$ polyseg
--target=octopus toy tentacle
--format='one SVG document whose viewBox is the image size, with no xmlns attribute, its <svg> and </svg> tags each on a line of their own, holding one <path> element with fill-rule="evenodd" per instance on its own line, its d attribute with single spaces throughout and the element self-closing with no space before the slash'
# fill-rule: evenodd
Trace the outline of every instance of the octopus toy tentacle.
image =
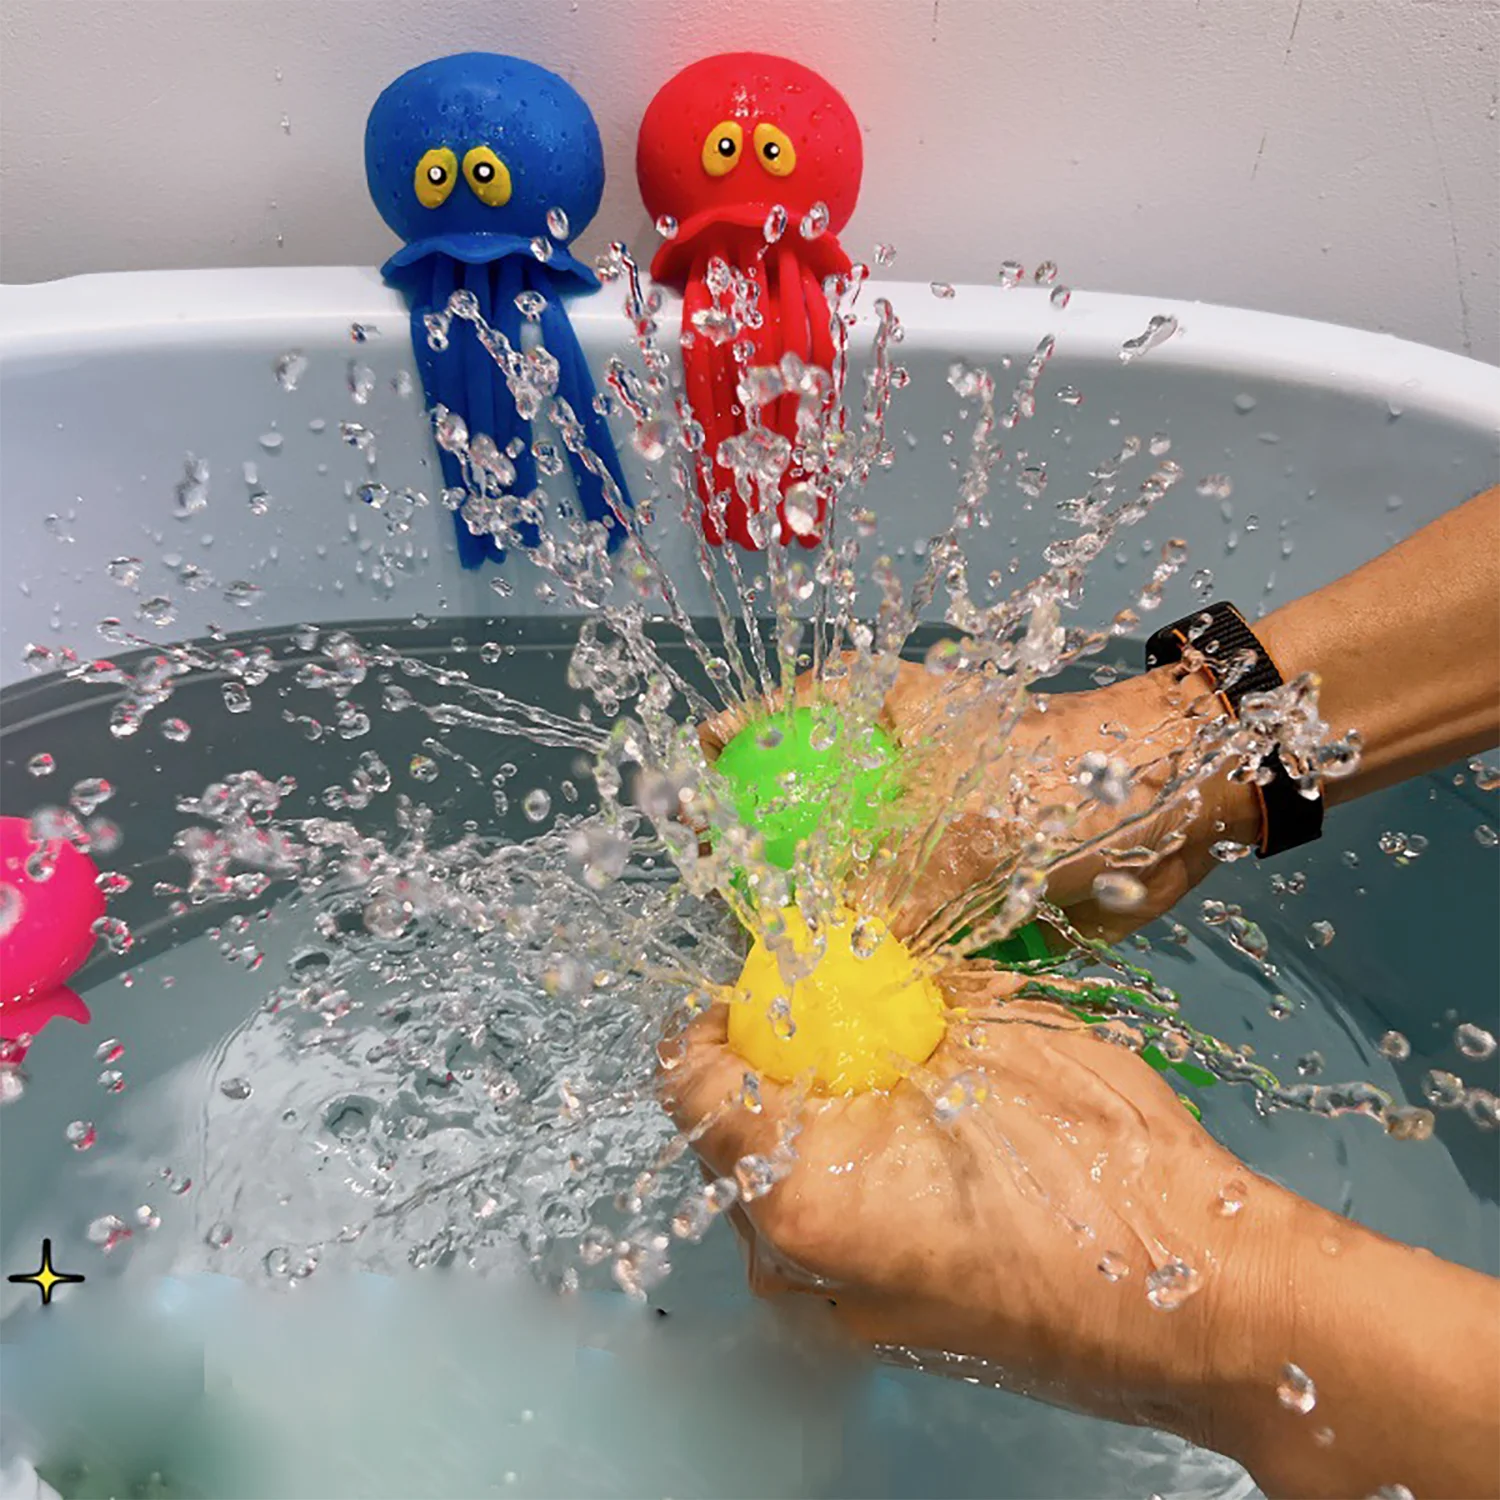
<svg viewBox="0 0 1500 1500">
<path fill-rule="evenodd" d="M 500 368 L 471 327 L 463 345 L 468 397 L 477 416 L 469 419 L 471 437 L 476 431 L 485 433 L 514 466 L 515 476 L 509 489 L 517 496 L 529 496 L 539 483 L 532 446 L 533 434 L 531 422 L 521 416 Z M 490 264 L 467 267 L 466 286 L 476 294 L 484 321 L 520 355 L 523 341 L 523 320 L 515 298 L 524 289 L 523 266 L 511 257 Z M 521 542 L 530 548 L 539 538 L 535 527 L 521 526 Z M 504 552 L 491 542 L 501 557 Z M 511 447 L 519 447 L 512 457 Z"/>
<path fill-rule="evenodd" d="M 784 350 L 807 364 L 814 360 L 800 261 L 793 247 L 782 244 L 777 247 L 776 261 L 778 317 L 781 327 Z M 796 450 L 798 440 L 799 394 L 789 392 L 778 401 L 778 428 Z M 794 459 L 786 474 L 785 488 L 803 476 Z M 782 507 L 782 540 L 785 545 L 794 534 L 786 523 Z"/>
<path fill-rule="evenodd" d="M 731 263 L 732 250 L 724 236 L 708 236 L 688 287 L 692 302 L 684 307 L 684 329 L 692 334 L 692 345 L 683 353 L 689 400 L 705 434 L 704 448 L 711 460 L 713 497 L 705 495 L 705 521 L 712 531 L 719 531 L 719 517 L 713 513 L 722 501 L 722 530 L 740 545 L 751 546 L 746 520 L 746 507 L 739 496 L 733 472 L 718 460 L 720 445 L 743 429 L 741 419 L 736 415 L 738 378 L 732 348 L 691 323 L 691 314 L 714 309 L 715 303 L 707 282 L 707 263 L 716 257 Z"/>
<path fill-rule="evenodd" d="M 543 343 L 559 364 L 558 396 L 569 404 L 583 432 L 584 441 L 593 457 L 601 462 L 616 491 L 615 504 L 624 505 L 629 491 L 605 420 L 595 407 L 596 389 L 575 332 L 555 293 L 549 294 L 540 318 Z M 574 477 L 581 511 L 588 520 L 601 521 L 609 528 L 612 547 L 623 540 L 625 533 L 606 494 L 605 480 L 588 466 L 583 456 L 568 449 L 567 455 Z"/>
<path fill-rule="evenodd" d="M 721 425 L 715 418 L 712 377 L 705 348 L 708 342 L 706 335 L 694 327 L 694 317 L 711 304 L 703 274 L 706 252 L 699 251 L 684 289 L 681 352 L 684 392 L 689 407 L 703 434 L 699 472 L 700 497 L 703 503 L 703 525 L 711 543 L 718 546 L 723 540 L 723 532 L 711 502 L 714 485 L 717 481 L 717 449 L 722 437 Z"/>
<path fill-rule="evenodd" d="M 832 331 L 832 320 L 835 315 L 824 293 L 822 279 L 811 267 L 803 266 L 801 270 L 806 304 L 808 310 L 811 344 L 810 361 L 828 371 L 832 370 L 837 354 Z"/>
<path fill-rule="evenodd" d="M 450 328 L 450 346 L 447 351 L 434 350 L 430 344 L 426 321 L 429 314 L 443 314 L 453 292 L 459 288 L 464 267 L 448 255 L 434 255 L 424 263 L 425 285 L 419 294 L 410 295 L 412 341 L 418 369 L 430 409 L 443 406 L 469 421 L 463 353 L 452 350 L 451 341 L 456 333 L 462 349 L 467 326 L 456 323 Z M 460 515 L 454 516 L 460 562 L 466 570 L 480 566 L 486 559 L 500 554 L 489 539 L 473 535 Z M 448 489 L 465 489 L 466 481 L 460 458 L 441 447 L 438 451 L 443 484 Z"/>
<path fill-rule="evenodd" d="M 779 368 L 784 354 L 791 352 L 801 357 L 802 351 L 795 346 L 795 322 L 789 323 L 785 289 L 779 278 L 779 262 L 762 247 L 756 247 L 747 270 L 758 286 L 762 325 L 754 334 L 756 347 L 753 364 Z M 783 394 L 776 397 L 759 411 L 760 420 L 764 427 L 794 445 L 796 437 L 796 397 Z M 790 535 L 778 503 L 778 539 L 784 546 Z M 783 471 L 780 486 L 783 491 L 795 477 L 789 454 L 787 468 Z M 795 309 L 790 310 L 795 321 Z"/>
</svg>

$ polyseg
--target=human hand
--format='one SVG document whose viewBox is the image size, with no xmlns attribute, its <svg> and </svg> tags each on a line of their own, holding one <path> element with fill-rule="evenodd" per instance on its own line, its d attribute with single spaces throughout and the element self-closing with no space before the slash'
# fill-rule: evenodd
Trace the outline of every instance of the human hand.
<svg viewBox="0 0 1500 1500">
<path fill-rule="evenodd" d="M 954 1019 L 937 1053 L 890 1093 L 803 1097 L 794 1087 L 760 1079 L 758 1110 L 744 1107 L 746 1065 L 726 1046 L 726 1009 L 720 1005 L 663 1047 L 667 1104 L 711 1172 L 744 1182 L 735 1218 L 748 1247 L 750 1282 L 759 1293 L 810 1292 L 829 1299 L 851 1333 L 875 1345 L 968 1358 L 967 1372 L 1119 1420 L 1143 1421 L 1202 1437 L 1203 1393 L 1214 1386 L 1223 1350 L 1240 1342 L 1225 1284 L 1235 1276 L 1256 1285 L 1255 1259 L 1283 1191 L 1253 1176 L 1198 1125 L 1166 1084 L 1128 1048 L 1110 1044 L 1060 1006 L 1015 997 L 1022 980 L 973 965 L 941 976 Z"/>
<path fill-rule="evenodd" d="M 1013 887 L 1045 885 L 1045 893 L 1086 936 L 1113 941 L 1165 912 L 1213 869 L 1215 842 L 1250 843 L 1259 837 L 1259 810 L 1252 789 L 1221 774 L 1192 776 L 1187 769 L 1200 727 L 1222 710 L 1203 678 L 1168 667 L 1091 691 L 1026 697 L 995 678 L 887 658 L 831 681 L 798 680 L 799 702 L 863 693 L 866 708 L 903 748 L 903 789 L 896 831 L 873 865 L 853 872 L 858 904 L 887 914 L 898 936 L 948 937 L 1001 905 Z M 721 716 L 700 729 L 700 738 L 711 760 L 746 720 L 744 712 Z"/>
</svg>

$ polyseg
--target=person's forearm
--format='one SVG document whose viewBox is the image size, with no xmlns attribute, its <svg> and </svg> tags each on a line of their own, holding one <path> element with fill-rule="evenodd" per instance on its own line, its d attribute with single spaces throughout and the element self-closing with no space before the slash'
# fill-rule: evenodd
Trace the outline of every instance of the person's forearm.
<svg viewBox="0 0 1500 1500">
<path fill-rule="evenodd" d="M 1326 801 L 1335 805 L 1500 743 L 1500 488 L 1492 489 L 1454 509 L 1350 575 L 1269 615 L 1254 627 L 1285 679 L 1312 670 L 1320 677 L 1319 708 L 1336 736 L 1357 728 L 1364 742 L 1359 768 L 1351 777 L 1325 783 Z"/>
<path fill-rule="evenodd" d="M 1229 1296 L 1244 1303 L 1226 1322 L 1248 1332 L 1223 1354 L 1223 1380 L 1213 1396 L 1203 1439 L 1244 1464 L 1272 1497 L 1369 1496 L 1388 1486 L 1405 1485 L 1419 1500 L 1500 1495 L 1500 1282 L 1391 1241 L 1288 1194 L 1270 1231 L 1261 1278 Z M 1282 1400 L 1276 1388 L 1285 1365 L 1293 1365 L 1310 1380 L 1313 1405 L 1298 1411 L 1295 1374 Z"/>
</svg>

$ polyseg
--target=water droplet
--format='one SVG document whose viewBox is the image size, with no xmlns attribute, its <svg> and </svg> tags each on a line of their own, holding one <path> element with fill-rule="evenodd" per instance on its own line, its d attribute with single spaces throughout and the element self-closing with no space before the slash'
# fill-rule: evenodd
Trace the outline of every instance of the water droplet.
<svg viewBox="0 0 1500 1500">
<path fill-rule="evenodd" d="M 675 239 L 679 231 L 679 225 L 677 219 L 670 215 L 664 214 L 656 219 L 654 227 L 658 235 L 665 240 Z"/>
<path fill-rule="evenodd" d="M 114 582 L 124 587 L 134 587 L 139 581 L 143 565 L 141 559 L 134 557 L 117 557 L 108 564 L 108 574 Z"/>
<path fill-rule="evenodd" d="M 274 365 L 274 371 L 277 382 L 282 389 L 289 392 L 295 391 L 302 376 L 308 367 L 308 360 L 301 350 L 293 349 L 284 353 L 277 358 Z"/>
<path fill-rule="evenodd" d="M 347 365 L 347 387 L 351 398 L 356 405 L 367 405 L 375 387 L 376 379 L 374 371 L 366 364 L 352 360 Z"/>
<path fill-rule="evenodd" d="M 1211 844 L 1209 852 L 1214 859 L 1223 863 L 1237 862 L 1255 852 L 1254 846 L 1231 840 L 1220 840 Z"/>
<path fill-rule="evenodd" d="M 1130 795 L 1131 775 L 1130 767 L 1124 760 L 1109 756 L 1101 751 L 1089 751 L 1080 759 L 1074 780 L 1085 794 L 1107 806 L 1116 807 L 1123 805 Z"/>
<path fill-rule="evenodd" d="M 1101 1257 L 1096 1268 L 1108 1281 L 1117 1282 L 1127 1277 L 1130 1273 L 1129 1261 L 1122 1255 L 1113 1251 L 1106 1251 Z"/>
<path fill-rule="evenodd" d="M 233 1241 L 233 1230 L 231 1224 L 221 1220 L 211 1225 L 205 1236 L 205 1241 L 212 1249 L 223 1249 Z"/>
<path fill-rule="evenodd" d="M 173 601 L 165 596 L 154 596 L 142 602 L 136 610 L 137 617 L 153 625 L 163 627 L 172 623 L 176 616 L 176 610 Z"/>
<path fill-rule="evenodd" d="M 1124 342 L 1118 352 L 1121 363 L 1129 363 L 1143 356 L 1158 347 L 1178 332 L 1179 324 L 1174 316 L 1158 314 L 1149 319 L 1146 329 L 1140 334 Z"/>
<path fill-rule="evenodd" d="M 120 1060 L 125 1054 L 125 1048 L 118 1038 L 108 1038 L 98 1044 L 95 1050 L 95 1060 L 108 1064 L 112 1064 Z"/>
<path fill-rule="evenodd" d="M 817 494 L 812 486 L 804 481 L 788 487 L 783 504 L 783 516 L 790 530 L 798 537 L 809 537 L 816 536 L 819 524 L 819 510 Z"/>
<path fill-rule="evenodd" d="M 75 1151 L 85 1151 L 93 1147 L 97 1140 L 97 1130 L 91 1121 L 74 1120 L 65 1128 L 65 1138 Z"/>
<path fill-rule="evenodd" d="M 538 262 L 546 264 L 552 259 L 554 252 L 554 246 L 551 240 L 544 236 L 536 236 L 530 242 L 530 252 Z"/>
<path fill-rule="evenodd" d="M 1255 409 L 1257 405 L 1257 399 L 1254 395 L 1247 393 L 1239 393 L 1234 399 L 1234 409 L 1241 414 L 1247 414 Z"/>
<path fill-rule="evenodd" d="M 230 681 L 222 684 L 221 694 L 226 710 L 232 714 L 241 714 L 249 711 L 253 705 L 249 692 L 243 684 L 237 681 Z"/>
<path fill-rule="evenodd" d="M 220 1091 L 225 1097 L 238 1102 L 250 1098 L 252 1093 L 252 1086 L 248 1080 L 242 1077 L 234 1077 L 221 1082 Z"/>
<path fill-rule="evenodd" d="M 71 790 L 69 798 L 71 805 L 82 815 L 87 817 L 113 797 L 115 789 L 109 781 L 103 778 L 96 777 L 82 780 L 76 783 Z"/>
<path fill-rule="evenodd" d="M 24 900 L 18 888 L 9 884 L 0 884 L 0 939 L 6 936 L 13 931 L 24 909 Z"/>
<path fill-rule="evenodd" d="M 1309 927 L 1306 934 L 1306 941 L 1309 947 L 1314 949 L 1327 948 L 1335 938 L 1335 930 L 1333 924 L 1325 919 L 1312 923 Z"/>
<path fill-rule="evenodd" d="M 116 1069 L 106 1069 L 99 1073 L 97 1083 L 108 1092 L 117 1094 L 124 1091 L 125 1085 L 125 1079 L 123 1073 Z"/>
<path fill-rule="evenodd" d="M 931 293 L 936 297 L 942 300 L 952 300 L 956 294 L 956 288 L 950 283 L 933 280 L 930 284 Z"/>
<path fill-rule="evenodd" d="M 1474 838 L 1481 847 L 1494 848 L 1500 845 L 1500 836 L 1494 828 L 1487 824 L 1480 824 L 1475 829 Z"/>
<path fill-rule="evenodd" d="M 1392 1106 L 1385 1111 L 1384 1123 L 1387 1133 L 1396 1139 L 1418 1141 L 1430 1139 L 1435 1126 L 1435 1117 L 1430 1109 L 1412 1106 Z"/>
<path fill-rule="evenodd" d="M 1072 407 L 1078 407 L 1082 405 L 1084 400 L 1083 394 L 1077 389 L 1069 385 L 1064 385 L 1057 392 L 1057 398 L 1060 403 Z"/>
<path fill-rule="evenodd" d="M 440 768 L 434 760 L 424 755 L 418 754 L 412 756 L 408 765 L 408 772 L 414 779 L 425 782 L 430 782 L 436 780 L 440 773 Z"/>
<path fill-rule="evenodd" d="M 1201 1278 L 1196 1269 L 1181 1261 L 1172 1261 L 1148 1274 L 1146 1280 L 1147 1298 L 1151 1305 L 1159 1310 L 1170 1311 L 1178 1308 L 1200 1289 Z"/>
<path fill-rule="evenodd" d="M 170 741 L 178 743 L 186 741 L 191 735 L 191 727 L 188 722 L 180 718 L 172 718 L 163 722 L 161 730 L 163 737 Z"/>
<path fill-rule="evenodd" d="M 1222 1217 L 1233 1217 L 1238 1215 L 1243 1207 L 1248 1189 L 1246 1183 L 1238 1178 L 1231 1178 L 1224 1183 L 1219 1192 L 1215 1205 L 1216 1212 Z"/>
<path fill-rule="evenodd" d="M 1052 285 L 1057 279 L 1060 270 L 1053 260 L 1043 260 L 1036 267 L 1033 273 L 1033 281 L 1038 285 Z"/>
<path fill-rule="evenodd" d="M 35 777 L 43 777 L 51 775 L 55 771 L 56 763 L 52 755 L 45 752 L 40 752 L 30 757 L 27 763 L 28 772 Z"/>
<path fill-rule="evenodd" d="M 1458 1050 L 1465 1056 L 1472 1059 L 1483 1059 L 1492 1055 L 1496 1049 L 1496 1038 L 1490 1031 L 1474 1023 L 1463 1023 L 1454 1032 L 1454 1043 Z"/>
<path fill-rule="evenodd" d="M 1408 1038 L 1398 1031 L 1387 1031 L 1382 1037 L 1378 1045 L 1382 1055 L 1393 1060 L 1400 1061 L 1409 1058 L 1411 1054 L 1411 1046 Z"/>
<path fill-rule="evenodd" d="M 789 1000 L 784 996 L 777 996 L 771 1002 L 766 1011 L 771 1022 L 773 1033 L 778 1040 L 789 1041 L 796 1035 L 797 1028 L 792 1014 Z"/>
<path fill-rule="evenodd" d="M 546 297 L 536 290 L 526 289 L 516 295 L 514 301 L 515 305 L 525 319 L 530 322 L 538 322 L 548 305 Z"/>
<path fill-rule="evenodd" d="M 871 957 L 884 939 L 886 932 L 884 924 L 874 917 L 866 916 L 858 919 L 851 930 L 850 946 L 855 958 L 866 959 Z"/>
<path fill-rule="evenodd" d="M 547 211 L 546 222 L 548 232 L 558 243 L 565 243 L 570 235 L 570 222 L 566 212 L 561 206 L 554 206 Z"/>
<path fill-rule="evenodd" d="M 1440 1108 L 1457 1108 L 1463 1103 L 1465 1088 L 1463 1080 L 1451 1072 L 1440 1069 L 1431 1069 L 1422 1076 L 1422 1093 L 1429 1102 Z"/>
<path fill-rule="evenodd" d="M 525 816 L 533 823 L 540 823 L 547 817 L 551 809 L 551 797 L 543 788 L 534 788 L 525 795 L 522 805 Z"/>
<path fill-rule="evenodd" d="M 1312 1051 L 1299 1058 L 1296 1065 L 1299 1074 L 1304 1077 L 1316 1076 L 1324 1070 L 1325 1060 L 1322 1054 L 1316 1051 Z"/>
<path fill-rule="evenodd" d="M 653 419 L 637 424 L 632 440 L 637 451 L 647 463 L 654 463 L 660 460 L 666 452 L 667 443 L 664 424 L 660 420 Z"/>
<path fill-rule="evenodd" d="M 1125 871 L 1108 871 L 1095 876 L 1092 885 L 1094 899 L 1106 910 L 1116 912 L 1128 912 L 1139 908 L 1147 898 L 1147 888 L 1139 879 Z"/>
<path fill-rule="evenodd" d="M 1059 310 L 1064 309 L 1069 305 L 1072 295 L 1072 289 L 1065 285 L 1058 285 L 1050 292 L 1049 301 L 1051 306 Z"/>
<path fill-rule="evenodd" d="M 788 229 L 789 217 L 786 208 L 776 203 L 768 212 L 763 224 L 763 237 L 768 244 L 778 243 Z M 676 234 L 676 224 L 673 220 L 673 234 Z"/>
<path fill-rule="evenodd" d="M 101 1247 L 105 1252 L 109 1252 L 131 1237 L 132 1231 L 114 1214 L 104 1214 L 92 1220 L 86 1228 L 86 1237 L 90 1242 Z"/>
<path fill-rule="evenodd" d="M 830 213 L 826 203 L 817 200 L 800 222 L 799 231 L 802 238 L 812 240 L 819 238 L 828 230 L 830 222 Z"/>
<path fill-rule="evenodd" d="M 1002 262 L 998 270 L 997 276 L 1001 286 L 1005 288 L 1011 288 L 1017 285 L 1024 279 L 1025 273 L 1024 266 L 1018 261 L 1009 259 Z"/>
<path fill-rule="evenodd" d="M 1317 1399 L 1316 1390 L 1313 1380 L 1297 1365 L 1289 1362 L 1283 1366 L 1280 1380 L 1277 1386 L 1277 1396 L 1282 1406 L 1299 1414 L 1306 1414 L 1315 1407 Z"/>
<path fill-rule="evenodd" d="M 263 592 L 262 586 L 243 580 L 235 580 L 226 585 L 223 591 L 223 597 L 230 603 L 241 608 L 250 608 Z"/>
</svg>

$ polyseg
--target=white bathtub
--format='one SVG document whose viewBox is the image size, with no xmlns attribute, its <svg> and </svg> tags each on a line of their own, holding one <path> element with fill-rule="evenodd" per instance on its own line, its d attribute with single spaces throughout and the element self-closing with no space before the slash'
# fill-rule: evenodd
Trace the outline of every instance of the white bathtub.
<svg viewBox="0 0 1500 1500">
<path fill-rule="evenodd" d="M 108 616 L 155 640 L 327 621 L 446 621 L 543 612 L 524 557 L 468 574 L 457 566 L 450 515 L 434 504 L 417 514 L 412 564 L 394 593 L 371 583 L 370 554 L 389 541 L 383 522 L 350 493 L 373 472 L 337 429 L 354 420 L 376 432 L 378 479 L 435 493 L 438 467 L 418 398 L 394 387 L 413 367 L 405 309 L 370 270 L 331 269 L 98 276 L 0 293 L 0 709 L 47 745 L 78 742 L 64 685 L 24 665 L 29 644 L 107 653 L 96 624 Z M 869 487 L 882 541 L 909 572 L 951 509 L 968 429 L 945 375 L 956 358 L 1016 372 L 1046 333 L 1058 340 L 1031 421 L 1002 436 L 1009 455 L 994 477 L 993 525 L 964 538 L 972 576 L 1035 560 L 1054 529 L 1052 501 L 1081 492 L 1127 437 L 1166 436 L 1185 479 L 1098 569 L 1083 614 L 1100 622 L 1129 600 L 1169 535 L 1187 540 L 1192 560 L 1166 591 L 1159 619 L 1187 612 L 1197 569 L 1213 571 L 1212 592 L 1254 613 L 1330 580 L 1497 477 L 1500 370 L 1386 336 L 1203 305 L 1079 293 L 1059 311 L 1043 291 L 960 287 L 950 301 L 919 285 L 870 287 L 893 301 L 907 331 L 898 355 L 914 376 L 890 418 L 897 463 Z M 650 1400 L 664 1390 L 682 1429 L 715 1433 L 717 1378 L 697 1380 L 657 1354 L 626 1347 L 602 1386 L 572 1379 L 573 1346 L 550 1323 L 492 1362 L 482 1328 L 531 1313 L 461 1306 L 428 1316 L 425 1285 L 405 1282 L 406 1314 L 424 1327 L 473 1318 L 474 1343 L 448 1346 L 449 1420 L 472 1432 L 510 1420 L 493 1403 L 537 1407 L 546 1438 L 579 1460 L 623 1454 L 618 1484 L 737 1495 L 736 1463 L 767 1493 L 814 1494 L 837 1473 L 846 1492 L 967 1493 L 980 1464 L 1006 1494 L 1248 1493 L 1234 1467 L 1176 1444 L 986 1392 L 959 1406 L 934 1382 L 842 1370 L 815 1399 L 777 1401 L 776 1380 L 741 1388 L 786 1441 L 700 1437 L 689 1457 Z M 256 1003 L 247 976 L 170 991 L 157 984 L 185 934 L 165 924 L 142 943 L 141 982 L 125 993 L 114 960 L 79 976 L 105 995 L 98 1023 L 128 1041 L 132 1087 L 118 1107 L 95 1096 L 94 1030 L 54 1026 L 34 1050 L 50 1081 L 8 1112 L 0 1141 L 5 1270 L 29 1269 L 39 1234 L 55 1235 L 62 1268 L 84 1263 L 101 1299 L 119 1271 L 84 1243 L 82 1227 L 112 1191 L 135 1193 L 163 1146 L 130 1110 L 151 1089 L 197 1112 L 208 1058 Z M 1319 983 L 1364 1005 L 1365 1025 L 1431 1029 L 1434 994 L 1462 997 L 1492 973 L 1496 861 L 1467 835 L 1432 853 L 1424 879 L 1370 870 L 1371 898 L 1340 863 L 1340 848 L 1371 850 L 1382 827 L 1423 828 L 1439 792 L 1473 822 L 1492 814 L 1473 789 L 1421 784 L 1342 810 L 1322 844 L 1290 857 L 1308 876 L 1316 911 L 1351 938 L 1317 956 Z M 1492 1271 L 1500 1264 L 1484 1185 L 1494 1180 L 1493 1138 L 1452 1131 L 1425 1171 L 1380 1157 L 1382 1188 L 1356 1205 L 1362 1221 Z M 170 840 L 175 794 L 267 750 L 222 717 L 169 760 L 153 733 L 112 748 L 95 726 L 88 755 L 120 755 L 127 848 L 147 860 Z M 1348 1155 L 1364 1171 L 1389 1145 L 1376 1129 L 1282 1116 L 1274 1141 L 1249 1111 L 1225 1142 L 1307 1194 L 1342 1209 Z M 748 1318 L 727 1234 L 683 1258 L 668 1286 L 678 1328 L 715 1330 Z M 126 1423 L 110 1383 L 132 1378 L 134 1342 L 156 1313 L 120 1308 L 77 1409 Z M 11 1367 L 66 1386 L 79 1345 L 38 1343 L 28 1289 L 0 1286 L 0 1305 L 33 1341 Z M 686 530 L 667 504 L 650 532 L 692 614 L 710 612 Z M 628 350 L 617 292 L 608 290 L 572 309 L 591 362 Z M 307 1476 L 326 1431 L 288 1394 L 279 1413 L 251 1412 L 251 1430 L 276 1443 L 304 1442 Z M 112 1160 L 74 1158 L 63 1126 L 83 1108 L 117 1131 Z M 1249 861 L 1216 872 L 1215 896 L 1264 904 L 1267 872 Z M 21 755 L 8 749 L 0 801 L 8 814 L 57 795 L 20 772 Z M 1231 975 L 1219 1003 L 1232 1024 L 1269 1026 L 1255 985 Z M 392 1495 L 439 1483 L 415 1438 L 385 1475 Z M 362 1318 L 359 1337 L 298 1347 L 321 1376 L 324 1359 L 383 1357 Z M 208 505 L 178 520 L 174 493 L 189 455 L 209 466 Z M 1159 313 L 1177 317 L 1179 333 L 1140 359 L 1122 365 L 1119 348 Z M 251 1351 L 266 1382 L 287 1379 L 271 1347 L 238 1327 L 229 1347 Z M 1048 465 L 1046 497 L 1032 502 L 1014 483 L 1022 452 Z M 175 600 L 176 620 L 156 632 L 133 613 L 151 593 Z M 281 389 L 272 366 L 294 348 L 310 361 L 295 393 Z M 1421 1194 L 1441 1176 L 1457 1206 L 1436 1223 Z M 351 360 L 378 377 L 367 405 L 349 393 Z M 577 1493 L 588 1465 L 551 1470 L 560 1493 Z M 110 576 L 112 559 L 142 560 L 133 589 Z M 247 610 L 224 596 L 241 579 L 264 587 Z M 1197 480 L 1230 474 L 1234 495 L 1199 494 Z M 227 1263 L 204 1250 L 202 1222 L 182 1241 L 210 1266 Z M 470 1385 L 463 1359 L 486 1361 L 491 1384 Z M 178 575 L 190 562 L 213 582 L 187 590 Z M 142 1400 L 147 1418 L 172 1425 L 173 1409 Z M 624 445 L 631 483 L 643 489 L 642 461 Z M 1370 920 L 1377 897 L 1403 921 Z M 252 486 L 269 494 L 262 514 L 248 504 Z M 489 585 L 502 574 L 515 585 L 503 599 Z M 1415 1097 L 1418 1061 L 1400 1085 Z"/>
</svg>

